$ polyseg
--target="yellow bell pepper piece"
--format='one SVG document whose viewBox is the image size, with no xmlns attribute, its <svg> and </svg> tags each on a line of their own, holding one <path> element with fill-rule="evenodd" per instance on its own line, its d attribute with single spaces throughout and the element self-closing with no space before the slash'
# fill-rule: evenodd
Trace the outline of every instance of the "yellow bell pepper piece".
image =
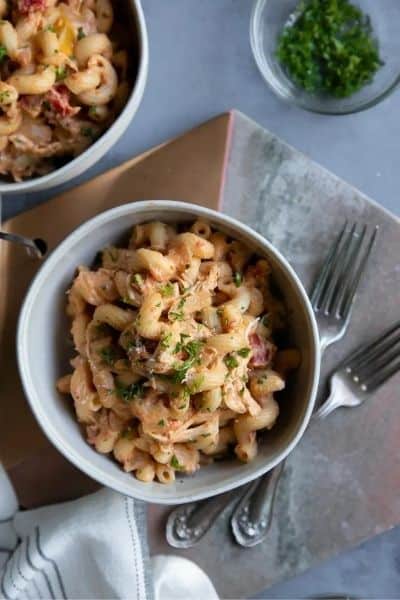
<svg viewBox="0 0 400 600">
<path fill-rule="evenodd" d="M 74 29 L 72 25 L 68 19 L 61 17 L 55 22 L 54 27 L 55 31 L 59 39 L 59 48 L 61 52 L 70 57 L 73 53 L 75 41 L 76 38 Z"/>
</svg>

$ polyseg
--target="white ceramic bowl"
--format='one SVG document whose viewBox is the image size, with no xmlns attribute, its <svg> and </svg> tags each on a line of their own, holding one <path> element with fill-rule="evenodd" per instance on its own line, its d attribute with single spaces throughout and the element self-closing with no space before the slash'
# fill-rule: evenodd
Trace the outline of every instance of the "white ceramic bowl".
<svg viewBox="0 0 400 600">
<path fill-rule="evenodd" d="M 46 189 L 50 187 L 62 184 L 76 177 L 89 168 L 102 157 L 118 140 L 128 127 L 139 107 L 144 91 L 147 78 L 149 57 L 147 31 L 140 0 L 126 0 L 126 6 L 130 18 L 126 20 L 131 25 L 133 38 L 137 47 L 137 55 L 134 59 L 138 62 L 136 76 L 130 96 L 124 108 L 108 130 L 84 152 L 61 167 L 43 176 L 30 178 L 21 182 L 8 182 L 0 178 L 0 192 L 5 194 L 24 193 Z"/>
<path fill-rule="evenodd" d="M 320 359 L 317 327 L 308 298 L 296 274 L 280 253 L 267 241 L 248 227 L 225 215 L 199 206 L 171 201 L 144 201 L 121 206 L 100 214 L 75 230 L 53 251 L 36 276 L 27 294 L 20 316 L 17 338 L 18 362 L 24 389 L 36 418 L 49 439 L 71 462 L 94 479 L 129 496 L 156 503 L 176 504 L 212 496 L 249 482 L 274 467 L 291 452 L 302 436 L 311 416 L 318 384 Z M 293 342 L 302 352 L 302 364 L 294 376 L 281 406 L 281 413 L 276 425 L 259 445 L 259 453 L 252 463 L 243 464 L 234 459 L 220 462 L 202 468 L 192 477 L 178 476 L 174 484 L 143 483 L 126 473 L 110 457 L 99 454 L 87 444 L 75 419 L 70 400 L 56 392 L 55 383 L 58 377 L 70 370 L 68 362 L 73 350 L 67 339 L 68 323 L 65 314 L 65 292 L 71 283 L 77 264 L 91 264 L 98 250 L 111 243 L 118 243 L 133 225 L 155 219 L 173 223 L 191 221 L 198 217 L 207 219 L 211 224 L 253 248 L 258 254 L 266 256 L 272 265 L 275 280 L 283 295 L 290 315 L 290 330 Z"/>
</svg>

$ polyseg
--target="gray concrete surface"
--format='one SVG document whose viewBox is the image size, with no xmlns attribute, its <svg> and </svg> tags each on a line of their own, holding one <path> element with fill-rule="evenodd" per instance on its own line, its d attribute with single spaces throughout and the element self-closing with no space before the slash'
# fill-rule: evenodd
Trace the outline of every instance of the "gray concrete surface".
<svg viewBox="0 0 400 600">
<path fill-rule="evenodd" d="M 150 41 L 150 69 L 148 85 L 141 108 L 128 131 L 113 150 L 81 179 L 86 179 L 167 138 L 175 135 L 218 113 L 234 107 L 245 113 L 369 195 L 389 210 L 400 213 L 400 179 L 399 156 L 400 124 L 400 91 L 394 94 L 380 105 L 366 112 L 346 117 L 327 117 L 309 114 L 284 104 L 267 89 L 256 68 L 250 50 L 248 33 L 252 0 L 143 0 Z M 257 598 L 299 598 L 317 594 L 342 592 L 368 598 L 400 598 L 400 532 L 398 528 L 296 579 L 274 587 Z M 53 195 L 54 191 L 5 199 L 3 217 L 10 216 Z M 384 11 L 385 0 L 380 0 Z"/>
</svg>

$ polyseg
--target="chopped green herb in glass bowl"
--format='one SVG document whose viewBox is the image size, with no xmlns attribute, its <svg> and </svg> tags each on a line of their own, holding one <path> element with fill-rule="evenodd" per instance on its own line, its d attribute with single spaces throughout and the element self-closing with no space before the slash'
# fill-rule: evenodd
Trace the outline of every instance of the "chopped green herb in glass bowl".
<svg viewBox="0 0 400 600">
<path fill-rule="evenodd" d="M 252 14 L 250 35 L 253 52 L 258 66 L 265 80 L 279 96 L 310 111 L 328 114 L 347 114 L 366 109 L 376 104 L 392 92 L 400 82 L 400 0 L 256 0 Z"/>
</svg>

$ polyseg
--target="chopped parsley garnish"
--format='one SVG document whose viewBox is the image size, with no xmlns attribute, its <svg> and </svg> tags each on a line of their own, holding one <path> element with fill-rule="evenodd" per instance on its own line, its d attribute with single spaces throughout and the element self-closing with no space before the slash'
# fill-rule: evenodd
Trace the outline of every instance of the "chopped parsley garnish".
<svg viewBox="0 0 400 600">
<path fill-rule="evenodd" d="M 124 402 L 128 403 L 139 397 L 142 397 L 144 392 L 143 383 L 139 382 L 127 385 L 117 382 L 116 385 L 116 390 L 117 394 Z"/>
<path fill-rule="evenodd" d="M 237 367 L 238 367 L 239 364 L 237 359 L 236 358 L 233 354 L 229 354 L 224 357 L 224 361 L 229 370 L 231 370 Z"/>
<path fill-rule="evenodd" d="M 293 81 L 302 88 L 311 93 L 323 92 L 337 98 L 345 98 L 360 90 L 363 86 L 371 82 L 374 75 L 382 64 L 379 54 L 378 44 L 373 34 L 370 19 L 356 6 L 345 0 L 302 0 L 295 12 L 293 22 L 285 26 L 278 40 L 276 55 L 279 61 Z"/>
<path fill-rule="evenodd" d="M 188 370 L 194 366 L 200 364 L 200 354 L 204 344 L 200 341 L 196 340 L 192 340 L 187 343 L 181 347 L 181 350 L 187 354 L 187 358 L 183 362 L 179 363 L 175 363 L 173 366 L 174 372 L 170 379 L 175 383 L 183 383 L 186 377 Z"/>
<path fill-rule="evenodd" d="M 10 96 L 10 92 L 8 91 L 4 91 L 0 93 L 0 103 L 6 103 Z"/>
<path fill-rule="evenodd" d="M 177 342 L 173 351 L 174 354 L 176 354 L 184 350 L 185 344 L 185 340 L 190 337 L 189 335 L 181 333 L 180 336 L 180 342 Z"/>
<path fill-rule="evenodd" d="M 1 44 L 0 47 L 0 61 L 4 59 L 8 54 L 7 55 L 7 50 L 5 46 Z"/>
<path fill-rule="evenodd" d="M 49 110 L 51 109 L 51 105 L 50 105 L 49 101 L 45 100 L 43 103 L 43 107 L 45 110 Z"/>
<path fill-rule="evenodd" d="M 158 426 L 163 427 L 165 426 L 165 422 L 164 419 L 162 419 L 158 422 Z"/>
<path fill-rule="evenodd" d="M 191 365 L 186 362 L 181 365 L 179 364 L 175 364 L 174 367 L 174 371 L 171 377 L 170 378 L 173 383 L 182 384 L 184 381 L 187 375 L 187 373 L 191 366 Z"/>
<path fill-rule="evenodd" d="M 201 349 L 202 351 L 203 345 L 204 345 L 202 341 L 196 340 L 192 340 L 187 343 L 186 343 L 184 347 L 184 351 L 189 355 L 189 359 L 195 361 L 193 360 L 198 360 Z"/>
<path fill-rule="evenodd" d="M 95 134 L 94 130 L 90 127 L 82 127 L 81 130 L 81 134 L 86 137 L 92 138 L 96 135 Z"/>
<path fill-rule="evenodd" d="M 160 348 L 164 350 L 166 350 L 170 345 L 172 338 L 172 333 L 168 333 L 163 336 L 160 341 Z"/>
<path fill-rule="evenodd" d="M 203 375 L 200 375 L 192 380 L 190 383 L 185 386 L 185 392 L 188 396 L 193 395 L 199 392 L 200 389 L 203 384 L 205 379 Z"/>
<path fill-rule="evenodd" d="M 170 466 L 177 470 L 183 470 L 184 468 L 184 466 L 180 464 L 178 458 L 175 456 L 177 455 L 173 455 L 170 461 Z"/>
<path fill-rule="evenodd" d="M 262 318 L 262 323 L 264 326 L 265 327 L 270 327 L 270 317 L 269 313 L 267 314 L 265 314 Z"/>
<path fill-rule="evenodd" d="M 80 40 L 87 36 L 86 35 L 82 27 L 79 27 L 78 30 L 77 39 Z"/>
<path fill-rule="evenodd" d="M 54 32 L 55 34 L 55 29 L 53 25 L 48 25 L 45 29 L 44 31 Z"/>
<path fill-rule="evenodd" d="M 128 330 L 124 332 L 123 331 L 122 337 L 123 335 L 123 342 L 125 345 L 126 350 L 128 353 L 133 352 L 140 352 L 144 347 L 142 343 L 138 338 L 130 339 L 132 336 L 132 332 Z"/>
<path fill-rule="evenodd" d="M 183 346 L 182 342 L 177 342 L 173 351 L 173 354 L 177 354 L 182 351 L 183 347 Z"/>
<path fill-rule="evenodd" d="M 237 354 L 243 358 L 247 358 L 251 351 L 251 349 L 247 347 L 244 347 L 237 351 Z"/>
<path fill-rule="evenodd" d="M 103 362 L 105 362 L 108 366 L 112 366 L 114 363 L 116 359 L 116 352 L 114 348 L 109 346 L 102 348 L 99 352 L 99 354 Z"/>
<path fill-rule="evenodd" d="M 183 399 L 187 404 L 187 401 L 190 401 L 190 394 L 189 387 L 185 385 L 181 390 L 181 394 Z M 179 393 L 178 392 L 177 397 L 179 397 Z"/>
<path fill-rule="evenodd" d="M 169 315 L 172 319 L 173 320 L 183 320 L 184 317 L 183 312 L 170 312 Z"/>
<path fill-rule="evenodd" d="M 159 290 L 162 296 L 165 297 L 170 297 L 173 295 L 174 291 L 174 287 L 172 283 L 170 282 L 167 283 L 159 288 Z"/>
<path fill-rule="evenodd" d="M 131 282 L 139 286 L 143 285 L 144 282 L 142 277 L 140 273 L 137 273 L 131 276 Z"/>
<path fill-rule="evenodd" d="M 129 426 L 128 428 L 124 430 L 121 434 L 121 437 L 127 439 L 131 440 L 135 438 L 134 432 Z"/>
<path fill-rule="evenodd" d="M 108 331 L 109 331 L 108 328 L 107 324 L 100 322 L 98 322 L 95 327 L 96 329 L 97 334 L 103 336 L 107 335 Z"/>
<path fill-rule="evenodd" d="M 113 262 L 117 262 L 119 257 L 119 252 L 117 248 L 113 247 L 109 247 L 104 250 L 104 257 L 107 258 L 107 256 Z"/>
<path fill-rule="evenodd" d="M 242 283 L 243 277 L 242 279 L 242 275 L 240 272 L 236 271 L 233 276 L 233 280 L 236 287 L 240 287 Z"/>
<path fill-rule="evenodd" d="M 61 66 L 55 68 L 56 80 L 56 81 L 60 81 L 66 78 L 67 74 L 67 71 L 65 67 Z"/>
<path fill-rule="evenodd" d="M 170 311 L 169 313 L 169 317 L 173 320 L 183 320 L 184 318 L 183 307 L 186 301 L 184 298 L 181 298 L 177 306 L 177 310 L 175 311 Z"/>
<path fill-rule="evenodd" d="M 136 306 L 132 300 L 127 296 L 124 296 L 122 299 L 122 301 L 126 304 L 127 304 L 131 305 Z"/>
</svg>

